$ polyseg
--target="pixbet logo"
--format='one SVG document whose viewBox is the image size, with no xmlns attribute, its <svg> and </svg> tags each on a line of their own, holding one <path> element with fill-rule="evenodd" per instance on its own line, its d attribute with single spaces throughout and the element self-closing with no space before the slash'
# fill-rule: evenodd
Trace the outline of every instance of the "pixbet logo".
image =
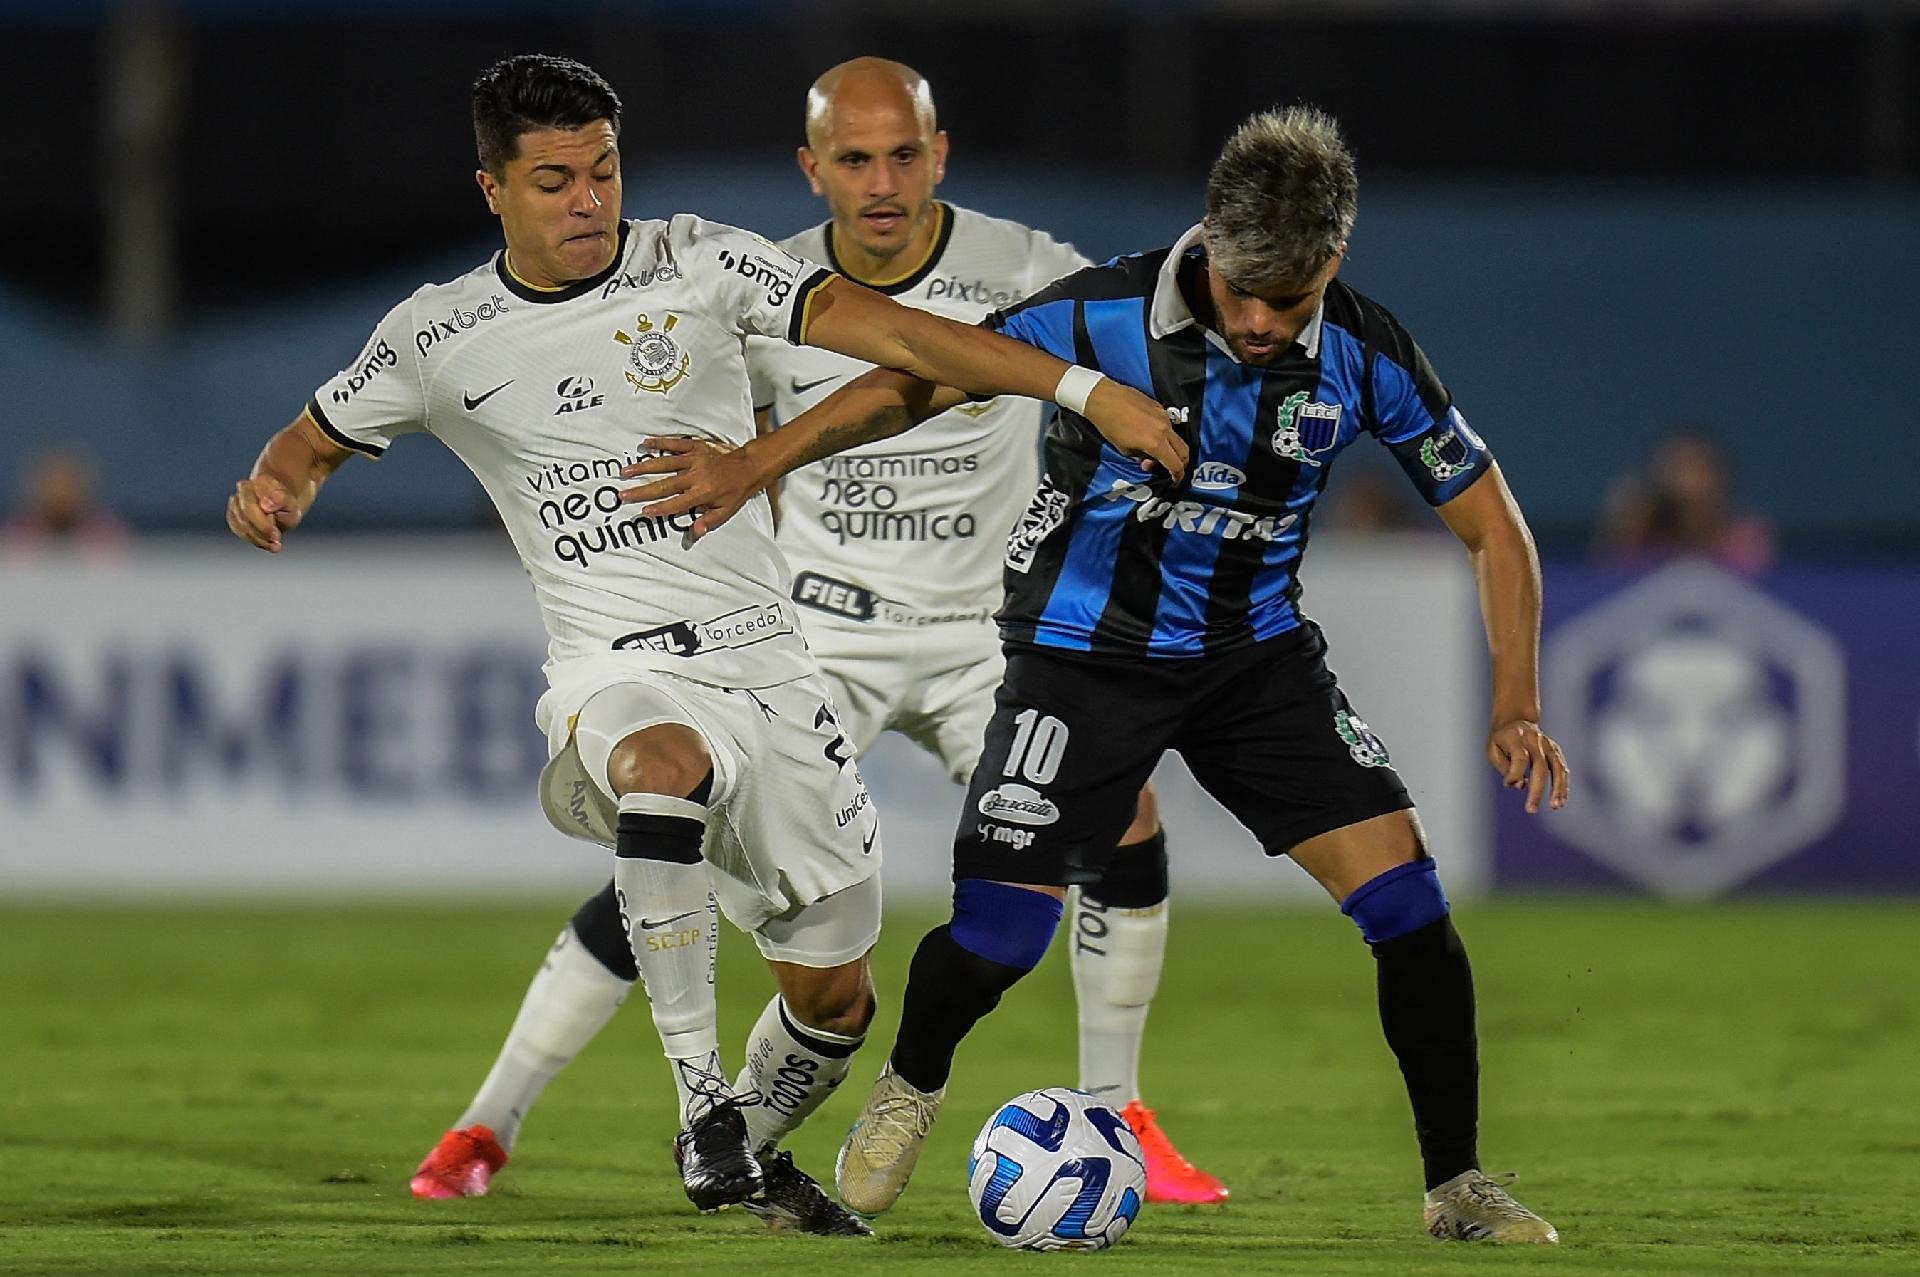
<svg viewBox="0 0 1920 1277">
<path fill-rule="evenodd" d="M 435 345 L 442 341 L 455 337 L 507 312 L 509 308 L 503 297 L 497 294 L 473 309 L 456 308 L 444 319 L 436 319 L 415 332 L 415 341 L 418 354 L 424 358 Z"/>
<path fill-rule="evenodd" d="M 1005 307 L 1020 299 L 1020 293 L 994 290 L 987 281 L 979 279 L 969 282 L 953 277 L 932 279 L 928 287 L 927 297 L 931 300 L 944 298 L 996 307 Z"/>
<path fill-rule="evenodd" d="M 602 299 L 610 298 L 623 288 L 642 289 L 657 283 L 670 283 L 680 278 L 680 273 L 669 263 L 638 272 L 621 271 L 603 285 L 600 294 Z"/>
</svg>

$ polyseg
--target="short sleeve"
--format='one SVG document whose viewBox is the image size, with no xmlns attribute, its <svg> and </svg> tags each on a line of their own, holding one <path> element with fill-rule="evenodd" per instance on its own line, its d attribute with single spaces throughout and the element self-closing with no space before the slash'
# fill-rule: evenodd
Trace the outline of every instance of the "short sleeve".
<svg viewBox="0 0 1920 1277">
<path fill-rule="evenodd" d="M 1074 336 L 1076 299 L 1063 293 L 1056 285 L 1046 288 L 1025 302 L 990 314 L 980 321 L 981 326 L 1044 351 L 1069 363 L 1075 362 L 1075 345 Z"/>
<path fill-rule="evenodd" d="M 673 254 L 713 304 L 712 320 L 742 335 L 782 339 L 795 345 L 804 341 L 810 304 L 819 290 L 833 277 L 828 269 L 792 253 L 753 233 L 689 216 L 674 217 L 670 231 Z"/>
<path fill-rule="evenodd" d="M 1389 320 L 1371 369 L 1373 418 L 1367 425 L 1385 445 L 1429 505 L 1439 507 L 1461 493 L 1492 465 L 1492 457 L 1483 440 L 1473 431 L 1416 343 L 1398 324 Z"/>
<path fill-rule="evenodd" d="M 1030 296 L 1053 282 L 1094 264 L 1070 244 L 1059 241 L 1042 231 L 1034 230 L 1031 234 L 1029 263 L 1030 267 L 1027 291 Z"/>
<path fill-rule="evenodd" d="M 425 429 L 425 401 L 412 339 L 410 298 L 385 315 L 355 360 L 317 389 L 309 403 L 307 412 L 330 439 L 342 446 L 377 459 L 397 437 Z"/>
</svg>

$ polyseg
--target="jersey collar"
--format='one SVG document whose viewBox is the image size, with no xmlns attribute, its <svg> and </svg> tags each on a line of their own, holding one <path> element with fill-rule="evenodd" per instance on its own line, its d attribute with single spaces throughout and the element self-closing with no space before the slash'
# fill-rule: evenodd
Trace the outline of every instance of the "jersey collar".
<svg viewBox="0 0 1920 1277">
<path fill-rule="evenodd" d="M 953 234 L 954 218 L 952 209 L 944 203 L 936 201 L 934 206 L 936 221 L 935 233 L 924 258 L 905 272 L 889 278 L 871 280 L 865 279 L 844 267 L 838 257 L 835 246 L 835 224 L 829 220 L 824 226 L 827 265 L 837 273 L 883 295 L 896 296 L 912 289 L 922 282 L 941 261 Z"/>
<path fill-rule="evenodd" d="M 523 282 L 508 268 L 506 250 L 502 249 L 495 255 L 495 271 L 502 284 L 515 296 L 525 301 L 544 304 L 568 301 L 593 291 L 603 285 L 619 271 L 626 257 L 631 223 L 624 218 L 619 222 L 617 247 L 608 266 L 591 277 L 577 281 L 562 288 L 549 290 L 537 288 Z"/>
<path fill-rule="evenodd" d="M 1156 340 L 1198 324 L 1179 286 L 1178 273 L 1182 262 L 1190 253 L 1204 257 L 1203 224 L 1195 224 L 1173 245 L 1159 271 L 1149 312 L 1149 333 Z M 1318 358 L 1324 311 L 1324 299 L 1295 341 L 1309 358 Z M 1209 342 L 1237 361 L 1225 339 L 1203 325 L 1201 330 Z"/>
</svg>

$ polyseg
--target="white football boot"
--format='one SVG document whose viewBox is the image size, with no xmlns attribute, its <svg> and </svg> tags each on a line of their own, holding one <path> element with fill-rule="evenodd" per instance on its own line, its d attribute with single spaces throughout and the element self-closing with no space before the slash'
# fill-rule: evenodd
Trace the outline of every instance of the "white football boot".
<svg viewBox="0 0 1920 1277">
<path fill-rule="evenodd" d="M 889 1063 L 876 1080 L 836 1160 L 836 1187 L 844 1205 L 867 1217 L 889 1210 L 904 1190 L 916 1164 L 922 1144 L 937 1114 L 947 1088 L 923 1093 L 899 1077 Z"/>
<path fill-rule="evenodd" d="M 1551 1224 L 1513 1199 L 1500 1182 L 1475 1169 L 1463 1173 L 1425 1193 L 1424 1220 L 1428 1233 L 1437 1240 L 1488 1241 L 1499 1243 L 1526 1243 L 1557 1244 L 1558 1232 Z"/>
</svg>

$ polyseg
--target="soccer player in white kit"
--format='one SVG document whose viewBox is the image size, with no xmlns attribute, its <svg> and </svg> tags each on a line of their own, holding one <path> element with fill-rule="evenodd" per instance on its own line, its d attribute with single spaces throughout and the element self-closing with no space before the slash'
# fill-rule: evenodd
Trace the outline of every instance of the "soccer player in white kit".
<svg viewBox="0 0 1920 1277">
<path fill-rule="evenodd" d="M 1048 409 L 1032 399 L 1007 397 L 958 407 L 895 439 L 826 458 L 789 475 L 779 494 L 777 541 L 795 572 L 793 596 L 851 745 L 862 755 L 885 730 L 898 731 L 936 756 L 962 785 L 972 776 L 1005 662 L 993 615 L 1002 598 L 1002 548 L 1039 482 L 1038 440 Z M 897 62 L 868 56 L 841 63 L 820 76 L 808 94 L 802 172 L 833 214 L 830 220 L 781 242 L 782 247 L 916 308 L 972 324 L 1092 262 L 1042 231 L 938 201 L 948 148 L 925 77 Z M 1149 1201 L 1192 1204 L 1225 1202 L 1226 1187 L 1182 1156 L 1140 1098 L 1139 1061 L 1149 1006 L 1157 989 L 1168 932 L 1167 843 L 1148 787 L 1104 881 L 1072 895 L 1068 931 L 1078 1007 L 1081 1087 L 1122 1111 L 1147 1154 Z M 748 365 L 762 427 L 791 420 L 868 367 L 831 352 L 757 338 L 748 341 Z"/>
<path fill-rule="evenodd" d="M 770 1219 L 824 1232 L 866 1231 L 773 1146 L 812 1111 L 844 1074 L 874 1010 L 867 958 L 880 921 L 877 819 L 797 621 L 765 502 L 728 535 L 692 539 L 693 518 L 649 519 L 620 504 L 620 469 L 643 456 L 648 435 L 738 445 L 753 434 L 743 343 L 750 334 L 810 343 L 989 394 L 1056 395 L 1100 417 L 1122 449 L 1178 471 L 1185 451 L 1152 400 L 986 333 L 895 305 L 751 234 L 682 214 L 665 221 L 622 221 L 618 97 L 591 69 L 565 59 L 523 54 L 487 69 L 473 87 L 480 189 L 501 222 L 506 249 L 452 283 L 425 286 L 386 315 L 356 360 L 319 389 L 299 418 L 274 436 L 228 503 L 228 527 L 251 544 L 278 553 L 328 477 L 357 452 L 377 457 L 402 434 L 432 432 L 469 466 L 493 500 L 532 581 L 549 637 L 548 688 L 537 710 L 552 756 L 540 782 L 543 809 L 562 831 L 612 847 L 619 914 L 678 1088 L 682 1129 L 674 1144 L 689 1198 L 704 1210 L 739 1201 Z M 752 1105 L 752 1127 L 721 1063 L 712 981 L 719 909 L 755 937 L 781 989 L 749 1039 L 812 1065 L 783 1106 Z"/>
<path fill-rule="evenodd" d="M 955 409 L 901 439 L 835 456 L 792 475 L 781 494 L 776 540 L 795 572 L 790 592 L 856 758 L 886 730 L 897 730 L 934 754 L 963 783 L 973 772 L 1004 664 L 993 614 L 1001 598 L 1002 546 L 1039 480 L 1037 438 L 1046 411 L 1033 399 L 1004 397 Z M 800 168 L 834 216 L 779 245 L 910 306 L 971 324 L 1091 262 L 1043 232 L 935 200 L 948 152 L 925 78 L 897 62 L 860 57 L 824 72 L 809 91 Z M 1140 1098 L 1139 1061 L 1148 1008 L 1158 985 L 1168 930 L 1167 847 L 1148 788 L 1104 882 L 1073 896 L 1072 965 L 1079 1010 L 1081 1087 L 1121 1109 L 1148 1155 L 1149 1200 L 1191 1204 L 1224 1202 L 1227 1188 L 1181 1155 Z M 535 981 L 481 1092 L 420 1168 L 414 1191 L 425 1196 L 483 1192 L 540 1090 L 606 1025 L 636 976 L 610 888 L 583 903 Z M 832 351 L 773 338 L 748 337 L 747 363 L 761 429 L 792 418 L 870 365 Z M 766 1114 L 783 1105 L 790 1080 L 755 1063 L 783 1058 L 757 1037 L 740 1090 L 755 1089 Z"/>
</svg>

